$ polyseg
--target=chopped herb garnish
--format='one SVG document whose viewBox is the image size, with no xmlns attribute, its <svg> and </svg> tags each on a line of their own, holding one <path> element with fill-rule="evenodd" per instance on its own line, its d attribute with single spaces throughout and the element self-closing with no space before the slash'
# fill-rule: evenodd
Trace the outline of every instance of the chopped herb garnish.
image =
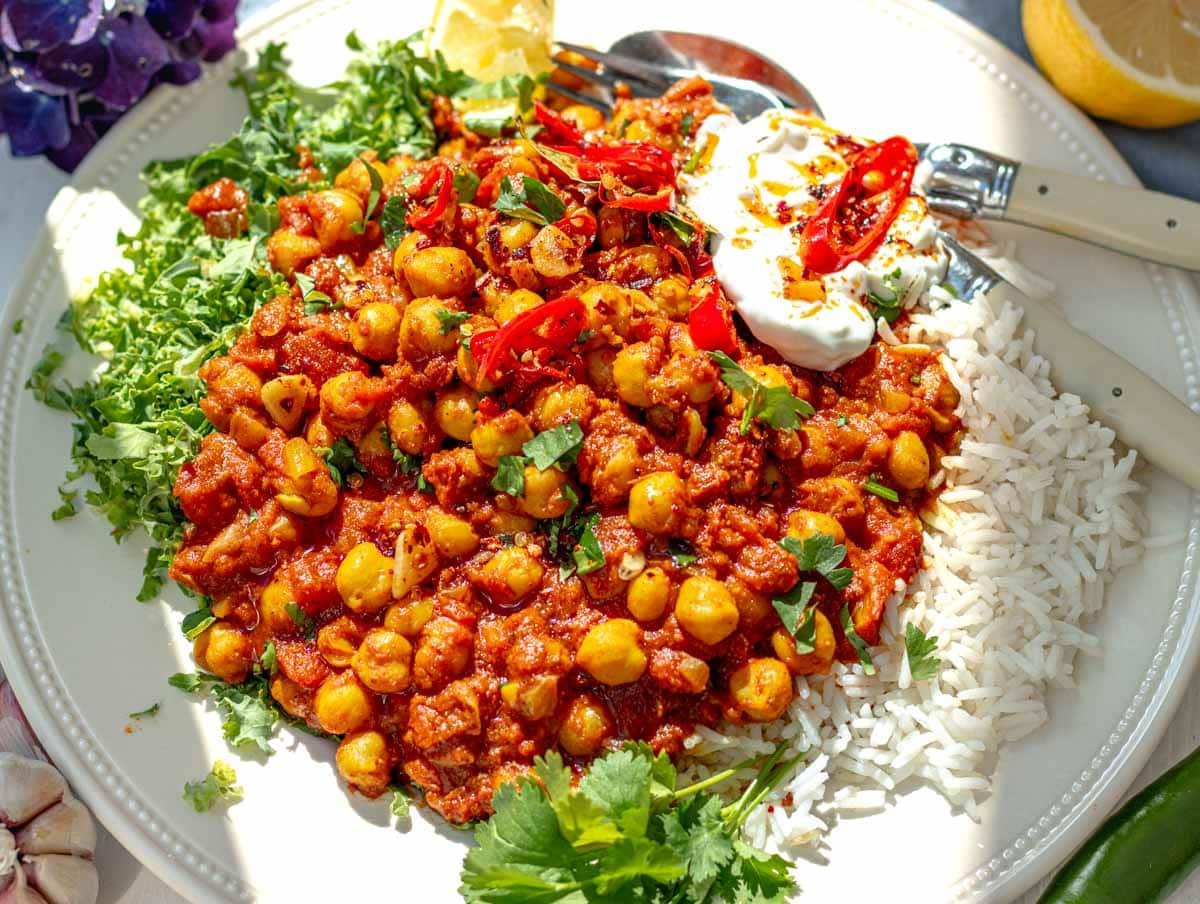
<svg viewBox="0 0 1200 904">
<path fill-rule="evenodd" d="M 261 654 L 253 666 L 254 674 L 269 678 L 273 676 L 277 668 L 277 655 L 273 639 L 267 641 Z"/>
<path fill-rule="evenodd" d="M 937 644 L 937 637 L 927 637 L 921 629 L 910 623 L 906 625 L 905 643 L 910 673 L 914 681 L 924 681 L 937 675 L 942 661 L 936 656 Z"/>
<path fill-rule="evenodd" d="M 920 386 L 922 382 L 922 376 L 918 373 L 910 376 L 910 383 L 915 386 Z"/>
<path fill-rule="evenodd" d="M 361 222 L 352 225 L 351 231 L 361 235 L 364 231 L 380 199 L 383 187 L 383 180 L 375 166 L 371 163 L 363 161 L 369 177 L 370 187 L 368 198 Z"/>
<path fill-rule="evenodd" d="M 316 447 L 312 450 L 325 461 L 331 477 L 336 485 L 340 487 L 345 485 L 346 480 L 353 472 L 363 473 L 364 469 L 355 452 L 354 448 L 345 437 L 340 437 L 329 447 Z"/>
<path fill-rule="evenodd" d="M 18 335 L 22 333 L 24 326 L 24 319 L 17 319 L 13 324 L 11 329 L 14 335 Z"/>
<path fill-rule="evenodd" d="M 823 533 L 816 533 L 802 541 L 794 537 L 784 537 L 779 544 L 796 558 L 800 572 L 813 571 L 826 578 L 836 589 L 841 590 L 848 586 L 853 577 L 852 569 L 838 566 L 844 561 L 847 554 L 846 546 L 836 543 L 833 537 Z"/>
<path fill-rule="evenodd" d="M 940 288 L 952 297 L 957 299 L 959 297 L 957 289 L 951 284 L 947 282 L 941 284 Z"/>
<path fill-rule="evenodd" d="M 235 748 L 251 743 L 268 756 L 274 752 L 269 740 L 280 716 L 269 693 L 267 680 L 261 676 L 255 676 L 238 685 L 227 684 L 216 676 L 205 672 L 175 674 L 167 680 L 171 686 L 189 693 L 203 692 L 211 695 L 218 709 L 224 716 L 223 733 L 230 746 Z M 292 725 L 297 723 L 289 719 Z"/>
<path fill-rule="evenodd" d="M 680 120 L 679 131 L 680 135 L 686 138 L 690 135 L 694 120 L 694 115 L 690 112 L 685 112 Z"/>
<path fill-rule="evenodd" d="M 876 670 L 867 644 L 857 632 L 849 608 L 849 604 L 844 604 L 840 611 L 839 616 L 846 638 L 856 651 L 860 662 L 866 675 L 874 675 Z"/>
<path fill-rule="evenodd" d="M 389 803 L 389 809 L 392 815 L 402 820 L 408 818 L 410 814 L 411 797 L 408 791 L 399 785 L 392 784 L 388 787 L 391 792 L 391 799 Z"/>
<path fill-rule="evenodd" d="M 687 541 L 679 539 L 672 539 L 668 545 L 668 552 L 674 564 L 678 567 L 684 567 L 694 563 L 699 559 L 692 547 Z"/>
<path fill-rule="evenodd" d="M 197 812 L 205 812 L 211 809 L 219 799 L 231 803 L 241 800 L 243 796 L 243 790 L 237 783 L 237 776 L 235 770 L 225 762 L 217 760 L 208 774 L 201 781 L 184 783 L 183 799 L 191 804 Z"/>
<path fill-rule="evenodd" d="M 696 235 L 696 227 L 686 219 L 673 211 L 663 211 L 653 215 L 655 219 L 668 226 L 684 246 L 690 245 Z"/>
<path fill-rule="evenodd" d="M 294 624 L 304 632 L 306 636 L 314 635 L 316 627 L 314 620 L 306 613 L 302 610 L 296 602 L 290 601 L 285 606 L 285 610 Z"/>
<path fill-rule="evenodd" d="M 896 490 L 882 484 L 871 478 L 866 481 L 863 486 L 864 490 L 886 500 L 894 503 L 898 503 L 900 498 L 899 494 Z"/>
<path fill-rule="evenodd" d="M 594 532 L 594 528 L 599 522 L 600 518 L 599 514 L 593 514 L 587 518 L 576 545 L 571 552 L 577 574 L 585 575 L 598 570 L 604 566 L 606 561 L 604 553 Z"/>
<path fill-rule="evenodd" d="M 899 284 L 902 274 L 902 270 L 898 267 L 893 271 L 880 278 L 883 285 L 883 292 L 868 292 L 868 298 L 873 303 L 875 310 L 875 316 L 881 317 L 888 323 L 894 323 L 902 311 L 901 305 L 903 298 L 903 291 Z"/>
<path fill-rule="evenodd" d="M 392 196 L 385 202 L 380 218 L 380 222 L 385 242 L 389 250 L 395 251 L 404 237 L 410 230 L 407 221 L 408 208 L 405 198 L 400 193 Z"/>
<path fill-rule="evenodd" d="M 443 336 L 450 334 L 452 332 L 472 316 L 470 312 L 464 311 L 451 311 L 445 308 L 438 308 L 435 312 L 440 324 L 440 331 Z"/>
<path fill-rule="evenodd" d="M 465 168 L 455 171 L 452 183 L 459 203 L 471 203 L 474 199 L 480 183 L 479 177 L 470 169 Z"/>
<path fill-rule="evenodd" d="M 207 604 L 201 608 L 185 616 L 181 625 L 181 631 L 187 639 L 194 640 L 216 621 L 210 607 Z"/>
<path fill-rule="evenodd" d="M 562 218 L 565 212 L 565 206 L 561 199 L 541 181 L 526 175 L 521 175 L 519 187 L 515 187 L 511 179 L 506 176 L 501 180 L 500 193 L 493 205 L 494 209 L 510 216 L 531 221 L 540 225 L 548 225 Z"/>
<path fill-rule="evenodd" d="M 797 397 L 785 386 L 767 386 L 755 379 L 743 369 L 726 353 L 712 350 L 709 355 L 720 368 L 723 382 L 744 397 L 745 402 L 740 431 L 744 435 L 750 431 L 752 421 L 756 419 L 776 429 L 795 429 L 800 426 L 801 419 L 810 417 L 816 412 L 810 403 Z"/>
<path fill-rule="evenodd" d="M 848 423 L 848 417 L 844 415 L 837 417 L 836 426 L 840 428 L 846 427 Z"/>
<path fill-rule="evenodd" d="M 703 144 L 698 144 L 689 155 L 682 168 L 682 172 L 686 174 L 692 174 L 698 166 L 707 146 L 707 141 Z"/>
<path fill-rule="evenodd" d="M 510 455 L 501 457 L 498 462 L 497 471 L 491 482 L 491 488 L 514 497 L 524 496 L 525 488 L 524 468 L 527 460 L 522 456 L 514 456 Z"/>
<path fill-rule="evenodd" d="M 554 427 L 542 432 L 523 444 L 522 450 L 539 470 L 543 471 L 555 465 L 563 466 L 573 464 L 582 448 L 583 440 L 583 432 L 578 421 L 572 421 L 567 424 Z"/>
<path fill-rule="evenodd" d="M 157 702 L 147 708 L 141 711 L 130 713 L 128 718 L 135 719 L 140 719 L 153 717 L 157 715 L 161 708 L 161 703 Z"/>
<path fill-rule="evenodd" d="M 811 601 L 817 585 L 815 581 L 800 581 L 788 592 L 772 599 L 772 604 L 779 616 L 784 627 L 794 638 L 797 652 L 803 654 L 813 652 L 815 639 L 815 606 Z"/>
<path fill-rule="evenodd" d="M 316 290 L 313 278 L 302 272 L 297 272 L 294 276 L 296 285 L 301 290 L 305 315 L 315 314 L 323 310 L 334 306 L 334 302 L 326 293 Z"/>
</svg>

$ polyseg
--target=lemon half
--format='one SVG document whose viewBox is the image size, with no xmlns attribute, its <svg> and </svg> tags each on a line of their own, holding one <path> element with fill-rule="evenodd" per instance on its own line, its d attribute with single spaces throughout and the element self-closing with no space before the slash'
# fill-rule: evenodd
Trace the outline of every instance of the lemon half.
<svg viewBox="0 0 1200 904">
<path fill-rule="evenodd" d="M 534 75 L 552 69 L 551 48 L 555 0 L 438 0 L 428 36 L 429 50 L 440 50 L 451 67 L 461 69 L 481 81 L 494 81 L 511 75 Z"/>
<path fill-rule="evenodd" d="M 1022 17 L 1025 36 L 1037 64 L 1063 94 L 1091 114 L 1133 126 L 1168 127 L 1200 118 L 1200 0 L 1023 0 Z"/>
</svg>

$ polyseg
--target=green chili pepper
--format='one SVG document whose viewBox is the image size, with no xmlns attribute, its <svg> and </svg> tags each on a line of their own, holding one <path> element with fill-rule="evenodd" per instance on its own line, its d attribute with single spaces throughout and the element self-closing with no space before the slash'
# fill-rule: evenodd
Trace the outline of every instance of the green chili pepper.
<svg viewBox="0 0 1200 904">
<path fill-rule="evenodd" d="M 1106 821 L 1096 834 L 1068 862 L 1039 900 L 1039 904 L 1154 904 L 1165 900 L 1200 862 L 1200 833 L 1196 829 L 1196 819 L 1200 809 L 1200 751 L 1198 749 L 1138 794 Z"/>
</svg>

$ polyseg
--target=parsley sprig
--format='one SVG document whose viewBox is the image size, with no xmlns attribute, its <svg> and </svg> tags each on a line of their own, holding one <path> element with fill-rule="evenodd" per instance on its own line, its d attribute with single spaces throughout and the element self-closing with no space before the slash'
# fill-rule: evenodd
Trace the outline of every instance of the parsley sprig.
<svg viewBox="0 0 1200 904">
<path fill-rule="evenodd" d="M 788 861 L 753 847 L 741 839 L 739 829 L 747 817 L 789 773 L 805 753 L 786 758 L 783 745 L 768 757 L 740 763 L 694 785 L 678 788 L 676 771 L 666 754 L 654 755 L 646 743 L 637 743 L 598 758 L 577 785 L 556 751 L 534 761 L 534 775 L 503 786 L 492 800 L 496 815 L 474 829 L 478 847 L 469 852 L 464 862 L 462 892 L 470 904 L 515 904 L 535 900 L 696 902 L 733 901 L 784 902 L 794 886 Z M 730 779 L 747 767 L 758 771 L 738 799 L 727 805 L 707 789 Z"/>
<path fill-rule="evenodd" d="M 924 631 L 910 623 L 906 625 L 905 644 L 910 673 L 914 681 L 928 680 L 938 674 L 942 664 L 941 660 L 936 654 L 939 639 L 935 636 L 927 637 Z"/>
<path fill-rule="evenodd" d="M 755 379 L 724 352 L 711 351 L 710 356 L 720 369 L 723 382 L 731 389 L 746 398 L 740 430 L 743 435 L 749 433 L 752 422 L 756 419 L 776 429 L 795 429 L 800 426 L 801 420 L 812 416 L 816 411 L 810 403 L 797 397 L 785 386 L 767 386 Z"/>
<path fill-rule="evenodd" d="M 243 799 L 243 789 L 237 784 L 237 776 L 233 767 L 218 759 L 207 775 L 201 781 L 184 783 L 183 799 L 192 805 L 196 812 L 207 812 L 220 800 L 232 803 Z"/>
<path fill-rule="evenodd" d="M 822 577 L 838 590 L 845 589 L 853 578 L 852 568 L 840 567 L 846 556 L 846 546 L 836 543 L 832 536 L 822 533 L 817 533 L 803 540 L 793 537 L 784 537 L 778 544 L 796 559 L 800 573 L 812 572 Z M 771 600 L 786 630 L 793 636 L 797 652 L 801 654 L 812 653 L 815 648 L 816 620 L 816 606 L 812 599 L 817 587 L 817 581 L 800 579 L 791 590 Z"/>
<path fill-rule="evenodd" d="M 557 426 L 541 432 L 523 444 L 522 455 L 503 456 L 499 460 L 496 474 L 491 482 L 492 488 L 515 497 L 523 496 L 525 491 L 524 468 L 530 463 L 543 472 L 554 466 L 563 469 L 575 462 L 582 447 L 584 436 L 579 421 L 572 421 L 567 424 Z"/>
</svg>

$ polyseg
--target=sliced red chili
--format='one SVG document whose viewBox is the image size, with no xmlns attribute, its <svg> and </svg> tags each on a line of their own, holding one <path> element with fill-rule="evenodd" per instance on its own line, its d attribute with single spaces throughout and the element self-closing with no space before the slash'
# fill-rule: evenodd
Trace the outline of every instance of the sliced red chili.
<svg viewBox="0 0 1200 904">
<path fill-rule="evenodd" d="M 574 172 L 569 172 L 564 161 L 555 164 L 570 176 L 581 181 L 599 183 L 602 202 L 609 206 L 652 212 L 670 209 L 673 201 L 676 174 L 673 156 L 666 150 L 648 142 L 618 142 L 604 145 L 578 144 L 550 145 L 548 150 L 575 158 Z"/>
<path fill-rule="evenodd" d="M 452 198 L 454 172 L 447 163 L 440 159 L 434 161 L 426 170 L 424 176 L 410 194 L 415 202 L 407 215 L 407 222 L 412 228 L 426 230 L 430 229 L 438 223 L 442 215 L 449 206 Z"/>
<path fill-rule="evenodd" d="M 482 374 L 489 380 L 499 380 L 515 366 L 518 372 L 534 370 L 562 377 L 564 372 L 547 368 L 545 362 L 556 355 L 566 354 L 586 324 L 586 312 L 581 300 L 572 296 L 566 296 L 538 306 L 515 317 L 500 329 L 476 334 L 470 338 L 470 352 L 480 364 Z M 541 353 L 543 360 L 534 362 L 520 362 L 520 356 L 527 352 Z"/>
<path fill-rule="evenodd" d="M 544 129 L 546 137 L 557 143 L 581 144 L 584 140 L 584 135 L 575 125 L 569 122 L 557 112 L 549 108 L 539 101 L 534 101 L 534 114 L 537 121 Z"/>
<path fill-rule="evenodd" d="M 714 277 L 693 285 L 693 300 L 689 316 L 689 332 L 693 341 L 698 348 L 711 351 L 723 351 L 731 355 L 737 352 L 737 341 L 731 306 Z"/>
<path fill-rule="evenodd" d="M 801 248 L 804 263 L 809 270 L 821 274 L 838 271 L 853 261 L 861 261 L 870 255 L 883 240 L 909 194 L 918 156 L 911 142 L 902 137 L 893 137 L 862 150 L 851 159 L 849 170 L 834 192 L 824 201 L 807 223 L 801 235 Z"/>
</svg>

